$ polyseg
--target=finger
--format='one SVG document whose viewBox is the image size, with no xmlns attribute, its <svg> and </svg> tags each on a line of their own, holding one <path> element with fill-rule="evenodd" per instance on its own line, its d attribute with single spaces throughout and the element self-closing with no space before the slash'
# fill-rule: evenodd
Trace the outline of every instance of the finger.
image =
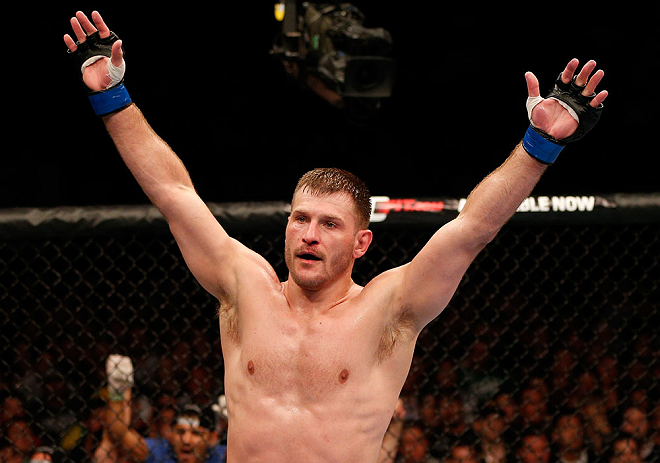
<svg viewBox="0 0 660 463">
<path fill-rule="evenodd" d="M 536 76 L 531 72 L 526 72 L 525 74 L 526 84 L 527 82 L 528 96 L 531 97 L 537 97 L 540 95 L 538 78 L 537 80 Z"/>
<path fill-rule="evenodd" d="M 69 34 L 65 34 L 64 37 L 64 41 L 70 52 L 72 52 L 76 51 L 78 47 L 77 46 L 75 42 L 71 37 Z"/>
<path fill-rule="evenodd" d="M 71 26 L 78 42 L 81 43 L 85 41 L 87 36 L 83 30 L 83 29 L 80 23 L 76 17 L 72 17 L 70 21 Z"/>
<path fill-rule="evenodd" d="M 592 73 L 597 63 L 593 60 L 591 60 L 586 63 L 578 75 L 575 80 L 575 84 L 581 87 L 584 86 L 588 82 L 590 74 Z"/>
<path fill-rule="evenodd" d="M 89 35 L 97 31 L 96 27 L 95 27 L 85 14 L 80 11 L 76 12 L 76 17 L 86 34 Z"/>
<path fill-rule="evenodd" d="M 99 32 L 100 38 L 106 38 L 111 34 L 109 29 L 103 20 L 100 14 L 95 10 L 92 14 L 92 19 L 95 25 Z"/>
<path fill-rule="evenodd" d="M 590 105 L 593 107 L 597 107 L 601 104 L 602 104 L 605 99 L 608 95 L 608 91 L 604 90 L 600 92 L 591 100 Z"/>
<path fill-rule="evenodd" d="M 582 93 L 582 95 L 586 96 L 590 96 L 594 93 L 597 86 L 602 79 L 604 75 L 604 71 L 598 70 L 589 80 Z"/>
<path fill-rule="evenodd" d="M 112 46 L 111 57 L 111 61 L 113 65 L 119 67 L 123 60 L 122 41 L 120 40 L 115 41 Z"/>
<path fill-rule="evenodd" d="M 567 65 L 561 75 L 561 79 L 563 83 L 567 84 L 571 81 L 576 70 L 579 64 L 579 59 L 573 58 Z"/>
</svg>

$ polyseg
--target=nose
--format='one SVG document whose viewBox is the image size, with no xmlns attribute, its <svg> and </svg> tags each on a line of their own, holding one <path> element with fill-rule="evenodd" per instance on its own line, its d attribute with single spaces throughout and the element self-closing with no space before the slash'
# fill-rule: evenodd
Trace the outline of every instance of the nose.
<svg viewBox="0 0 660 463">
<path fill-rule="evenodd" d="M 191 443 L 192 433 L 191 431 L 187 430 L 182 434 L 181 439 L 184 444 L 188 445 Z"/>
<path fill-rule="evenodd" d="M 308 245 L 317 244 L 319 241 L 319 235 L 318 224 L 313 221 L 308 224 L 305 230 L 302 237 L 303 242 Z"/>
</svg>

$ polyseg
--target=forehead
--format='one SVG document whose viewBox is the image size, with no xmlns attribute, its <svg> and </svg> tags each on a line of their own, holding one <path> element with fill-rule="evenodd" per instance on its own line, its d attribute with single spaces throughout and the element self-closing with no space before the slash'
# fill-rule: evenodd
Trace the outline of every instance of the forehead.
<svg viewBox="0 0 660 463">
<path fill-rule="evenodd" d="M 318 194 L 310 193 L 304 190 L 300 190 L 295 193 L 292 202 L 292 212 L 300 212 L 326 214 L 336 215 L 340 217 L 350 215 L 355 216 L 355 205 L 351 197 L 347 194 L 342 192 L 327 194 Z"/>
<path fill-rule="evenodd" d="M 176 421 L 172 427 L 175 431 L 179 431 L 184 432 L 189 430 L 195 432 L 201 432 L 206 429 L 199 425 L 199 421 L 196 417 L 194 418 L 180 418 Z"/>
</svg>

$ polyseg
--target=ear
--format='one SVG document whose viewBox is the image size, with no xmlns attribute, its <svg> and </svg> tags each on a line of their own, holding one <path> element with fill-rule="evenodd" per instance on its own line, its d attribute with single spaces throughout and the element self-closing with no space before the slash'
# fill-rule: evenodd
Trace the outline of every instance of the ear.
<svg viewBox="0 0 660 463">
<path fill-rule="evenodd" d="M 353 255 L 354 259 L 362 257 L 366 252 L 373 238 L 373 233 L 367 229 L 359 230 L 356 235 L 355 244 Z"/>
</svg>

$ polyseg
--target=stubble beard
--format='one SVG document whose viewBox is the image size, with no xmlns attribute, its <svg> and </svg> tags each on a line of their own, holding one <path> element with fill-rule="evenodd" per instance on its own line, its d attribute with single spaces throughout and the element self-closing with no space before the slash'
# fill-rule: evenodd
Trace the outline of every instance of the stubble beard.
<svg viewBox="0 0 660 463">
<path fill-rule="evenodd" d="M 285 242 L 285 263 L 288 269 L 290 277 L 296 285 L 305 290 L 312 291 L 316 291 L 322 288 L 326 283 L 335 279 L 345 272 L 350 265 L 352 260 L 348 252 L 342 253 L 338 253 L 333 257 L 325 256 L 324 260 L 318 264 L 322 266 L 322 273 L 315 272 L 311 275 L 303 275 L 304 272 L 298 272 L 296 265 L 296 255 L 292 252 L 289 244 Z M 330 269 L 330 274 L 325 270 Z"/>
</svg>

